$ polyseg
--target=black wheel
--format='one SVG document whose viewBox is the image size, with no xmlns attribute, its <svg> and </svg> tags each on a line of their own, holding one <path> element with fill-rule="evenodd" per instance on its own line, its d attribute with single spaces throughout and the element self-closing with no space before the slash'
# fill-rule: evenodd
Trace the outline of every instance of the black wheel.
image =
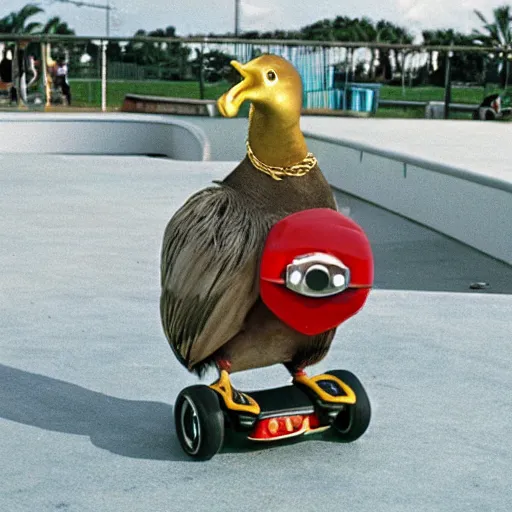
<svg viewBox="0 0 512 512">
<path fill-rule="evenodd" d="M 369 398 L 362 384 L 354 374 L 346 370 L 334 370 L 326 373 L 339 378 L 353 390 L 356 396 L 356 403 L 353 405 L 347 405 L 336 417 L 332 424 L 332 429 L 338 438 L 347 442 L 351 442 L 356 440 L 364 434 L 368 427 L 371 419 L 371 407 Z"/>
<path fill-rule="evenodd" d="M 183 450 L 191 457 L 197 460 L 209 460 L 222 449 L 224 438 L 224 416 L 221 409 L 217 393 L 207 386 L 197 385 L 186 388 L 180 392 L 176 400 L 174 411 L 175 426 L 178 438 Z"/>
</svg>

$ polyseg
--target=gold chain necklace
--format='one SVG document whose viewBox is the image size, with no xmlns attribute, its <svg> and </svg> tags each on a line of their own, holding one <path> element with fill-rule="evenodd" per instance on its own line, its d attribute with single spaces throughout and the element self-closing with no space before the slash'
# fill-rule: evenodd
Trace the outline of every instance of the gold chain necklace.
<svg viewBox="0 0 512 512">
<path fill-rule="evenodd" d="M 275 180 L 279 181 L 282 180 L 282 176 L 303 176 L 309 172 L 317 163 L 317 159 L 312 153 L 308 152 L 305 158 L 300 162 L 291 166 L 287 167 L 270 166 L 260 161 L 253 152 L 248 140 L 246 143 L 248 157 L 255 168 L 270 176 Z"/>
</svg>

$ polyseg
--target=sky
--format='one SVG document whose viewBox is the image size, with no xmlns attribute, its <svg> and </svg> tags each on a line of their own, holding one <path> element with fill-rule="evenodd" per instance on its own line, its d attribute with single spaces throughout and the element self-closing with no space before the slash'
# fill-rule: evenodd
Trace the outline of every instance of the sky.
<svg viewBox="0 0 512 512">
<path fill-rule="evenodd" d="M 374 20 L 385 19 L 407 27 L 415 34 L 420 34 L 422 29 L 452 28 L 468 33 L 474 28 L 480 28 L 481 24 L 473 10 L 478 9 L 491 18 L 492 9 L 506 2 L 506 0 L 313 0 L 241 0 L 241 11 L 240 30 L 255 30 L 296 29 L 323 18 L 333 18 L 338 15 L 353 17 L 366 16 Z M 235 0 L 109 0 L 114 8 L 111 19 L 111 35 L 120 37 L 131 36 L 139 29 L 149 31 L 171 25 L 175 27 L 178 37 L 194 34 L 223 33 L 234 31 L 234 10 Z M 78 7 L 55 0 L 31 0 L 45 9 L 44 19 L 58 15 L 65 21 L 81 36 L 104 36 L 106 32 L 106 21 L 105 10 L 93 8 Z M 24 6 L 29 0 L 0 0 L 0 17 Z M 108 0 L 84 0 L 104 6 Z"/>
</svg>

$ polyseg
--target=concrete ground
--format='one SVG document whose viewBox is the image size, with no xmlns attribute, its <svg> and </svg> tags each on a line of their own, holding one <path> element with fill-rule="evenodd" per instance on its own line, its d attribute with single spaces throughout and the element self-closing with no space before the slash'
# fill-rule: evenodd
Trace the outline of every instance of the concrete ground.
<svg viewBox="0 0 512 512">
<path fill-rule="evenodd" d="M 354 444 L 340 444 L 327 436 L 274 446 L 249 445 L 230 440 L 221 454 L 205 463 L 190 462 L 182 453 L 174 433 L 171 408 L 180 389 L 198 381 L 177 363 L 162 334 L 158 311 L 160 242 L 168 219 L 191 193 L 228 173 L 233 163 L 175 162 L 139 157 L 0 155 L 0 462 L 0 511 L 18 512 L 75 511 L 79 512 L 138 511 L 316 511 L 320 510 L 379 511 L 509 512 L 512 499 L 511 387 L 512 269 L 453 241 L 365 203 L 340 195 L 338 204 L 366 229 L 376 256 L 376 287 L 364 309 L 340 328 L 328 357 L 312 373 L 343 367 L 355 372 L 366 386 L 373 406 L 373 420 L 367 433 Z M 233 383 L 244 390 L 284 384 L 289 379 L 284 368 L 274 367 L 235 375 Z M 483 293 L 468 290 L 471 280 L 489 280 L 491 287 Z"/>
</svg>

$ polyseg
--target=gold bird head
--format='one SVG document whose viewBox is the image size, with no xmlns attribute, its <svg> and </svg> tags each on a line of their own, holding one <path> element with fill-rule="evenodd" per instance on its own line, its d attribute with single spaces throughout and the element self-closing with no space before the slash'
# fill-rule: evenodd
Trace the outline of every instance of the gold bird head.
<svg viewBox="0 0 512 512">
<path fill-rule="evenodd" d="M 245 64 L 241 64 L 237 61 L 231 61 L 231 65 L 240 73 L 242 80 L 219 98 L 217 102 L 220 113 L 226 117 L 233 117 L 237 115 L 241 106 L 244 101 L 250 101 L 257 110 L 281 117 L 287 118 L 288 121 L 297 121 L 300 117 L 303 98 L 303 93 L 301 77 L 293 65 L 285 59 L 275 55 L 265 54 L 254 59 Z"/>
</svg>

